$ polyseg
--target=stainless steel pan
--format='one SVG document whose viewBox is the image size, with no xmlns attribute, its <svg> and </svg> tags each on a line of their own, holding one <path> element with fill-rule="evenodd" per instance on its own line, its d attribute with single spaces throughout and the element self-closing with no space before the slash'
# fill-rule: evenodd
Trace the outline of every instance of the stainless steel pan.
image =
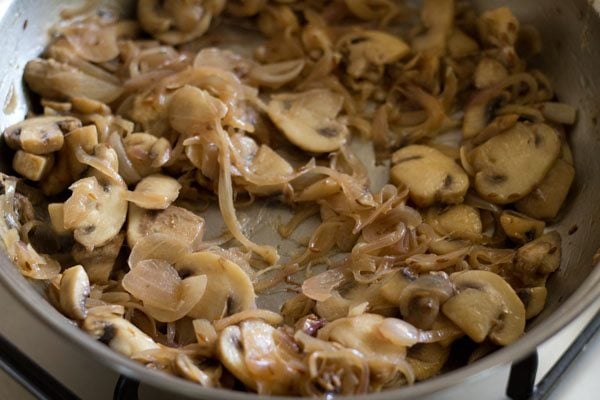
<svg viewBox="0 0 600 400">
<path fill-rule="evenodd" d="M 513 345 L 502 349 L 478 362 L 432 379 L 400 390 L 365 396 L 372 400 L 381 399 L 444 398 L 459 394 L 463 398 L 480 397 L 495 384 L 495 393 L 503 393 L 510 365 L 532 352 L 535 348 L 573 320 L 600 295 L 600 268 L 591 262 L 600 244 L 600 118 L 600 31 L 599 4 L 585 0 L 550 0 L 524 1 L 475 0 L 476 5 L 482 9 L 508 5 L 523 23 L 534 24 L 542 33 L 544 49 L 540 64 L 549 75 L 561 100 L 579 108 L 579 120 L 569 138 L 575 157 L 577 175 L 568 206 L 558 228 L 563 237 L 563 261 L 560 270 L 551 277 L 548 283 L 548 303 L 544 312 L 529 325 L 528 333 Z M 21 78 L 26 62 L 40 53 L 47 42 L 47 29 L 57 21 L 60 7 L 75 5 L 78 1 L 43 0 L 0 0 L 0 129 L 22 119 L 28 109 Z M 0 251 L 0 279 L 6 288 L 43 322 L 93 357 L 113 368 L 120 373 L 177 394 L 193 397 L 229 400 L 258 398 L 252 394 L 208 389 L 144 367 L 114 352 L 72 325 L 44 299 L 41 291 L 23 278 L 4 254 Z M 131 11 L 132 1 L 114 1 L 108 3 L 126 13 Z M 5 167 L 9 161 L 0 157 L 0 167 Z M 569 234 L 575 226 L 577 232 Z"/>
</svg>

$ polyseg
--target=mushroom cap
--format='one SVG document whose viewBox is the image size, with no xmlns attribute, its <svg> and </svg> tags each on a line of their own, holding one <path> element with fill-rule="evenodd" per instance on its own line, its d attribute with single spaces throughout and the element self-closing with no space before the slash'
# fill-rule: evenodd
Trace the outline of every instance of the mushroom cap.
<svg viewBox="0 0 600 400">
<path fill-rule="evenodd" d="M 487 338 L 500 345 L 507 345 L 515 341 L 523 334 L 525 326 L 525 307 L 513 289 L 502 277 L 489 271 L 477 270 L 469 270 L 450 274 L 450 279 L 459 293 L 447 300 L 442 307 L 443 313 L 473 340 L 479 343 Z"/>
<path fill-rule="evenodd" d="M 344 100 L 341 95 L 326 89 L 314 89 L 305 92 L 294 94 L 283 94 L 273 95 L 268 105 L 267 112 L 274 123 L 284 134 L 289 141 L 304 150 L 315 153 L 324 153 L 337 150 L 346 142 L 348 131 L 347 127 L 335 119 L 340 111 Z"/>
<path fill-rule="evenodd" d="M 125 221 L 127 212 L 127 201 L 125 197 L 125 189 L 116 185 L 101 185 L 95 177 L 88 177 L 80 180 L 71 185 L 72 195 L 64 204 L 64 229 L 74 229 L 75 240 L 90 249 L 104 245 L 118 234 Z"/>
<path fill-rule="evenodd" d="M 52 153 L 61 149 L 64 142 L 64 134 L 82 126 L 80 121 L 74 117 L 54 116 L 40 116 L 26 119 L 5 129 L 3 135 L 7 144 L 11 149 L 16 150 L 20 149 L 32 154 L 43 155 Z"/>
<path fill-rule="evenodd" d="M 181 272 L 188 272 L 194 275 L 206 275 L 208 283 L 204 295 L 188 315 L 194 318 L 204 318 L 212 321 L 240 311 L 256 308 L 254 288 L 250 279 L 243 269 L 233 262 L 221 256 L 208 252 L 195 252 L 182 257 L 175 265 L 176 269 Z"/>
<path fill-rule="evenodd" d="M 86 307 L 86 301 L 90 293 L 90 283 L 84 268 L 80 264 L 64 271 L 60 283 L 60 304 L 63 311 L 68 317 L 78 320 L 83 320 L 86 316 L 87 312 Z"/>
<path fill-rule="evenodd" d="M 411 145 L 402 148 L 394 153 L 392 159 L 394 166 L 390 172 L 391 181 L 397 185 L 403 184 L 408 188 L 411 199 L 420 207 L 426 207 L 438 202 L 453 204 L 462 202 L 469 186 L 469 178 L 462 168 L 453 160 L 434 148 L 422 145 Z"/>
<path fill-rule="evenodd" d="M 481 196 L 489 201 L 500 204 L 512 203 L 524 197 L 533 191 L 542 181 L 560 154 L 561 145 L 559 136 L 555 130 L 546 124 L 531 124 L 517 123 L 514 127 L 503 133 L 493 137 L 473 150 L 470 154 L 471 164 L 475 172 L 475 180 L 474 187 Z"/>
</svg>

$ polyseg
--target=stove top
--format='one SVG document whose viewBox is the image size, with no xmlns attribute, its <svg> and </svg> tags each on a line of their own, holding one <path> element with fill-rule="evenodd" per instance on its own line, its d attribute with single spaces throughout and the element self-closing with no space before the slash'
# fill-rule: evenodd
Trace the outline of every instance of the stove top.
<svg viewBox="0 0 600 400">
<path fill-rule="evenodd" d="M 51 376 L 47 379 L 55 379 L 71 391 L 74 396 L 60 391 L 59 385 L 49 385 L 56 391 L 49 397 L 32 394 L 2 370 L 2 362 L 0 359 L 0 399 L 24 399 L 47 398 L 56 399 L 80 398 L 85 400 L 132 399 L 138 393 L 140 400 L 150 400 L 173 399 L 173 395 L 144 385 L 137 390 L 135 382 L 120 379 L 117 373 L 97 362 L 41 323 L 0 286 L 0 315 L 4 316 L 0 328 L 0 335 L 9 343 L 1 347 L 5 350 L 14 345 Z M 529 357 L 520 364 L 518 373 L 514 373 L 511 397 L 515 399 L 535 399 L 546 398 L 552 400 L 582 400 L 598 398 L 600 391 L 600 380 L 597 375 L 600 370 L 600 335 L 598 331 L 600 324 L 600 298 L 595 304 L 572 323 L 538 349 L 537 358 Z M 484 393 L 481 398 L 493 400 L 508 399 L 505 393 Z M 529 397 L 527 389 L 527 380 L 534 380 L 540 390 Z M 537 373 L 535 377 L 530 371 L 537 362 Z M 43 371 L 34 376 L 39 380 L 44 380 Z M 507 376 L 499 376 L 498 380 L 506 380 Z M 37 382 L 25 382 L 34 387 Z M 30 371 L 36 367 L 26 366 Z"/>
</svg>

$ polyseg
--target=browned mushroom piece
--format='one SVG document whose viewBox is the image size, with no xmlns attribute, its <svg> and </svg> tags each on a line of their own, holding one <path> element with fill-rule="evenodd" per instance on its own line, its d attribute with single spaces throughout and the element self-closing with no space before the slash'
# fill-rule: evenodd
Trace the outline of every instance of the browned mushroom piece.
<svg viewBox="0 0 600 400">
<path fill-rule="evenodd" d="M 567 196 L 575 176 L 575 170 L 573 165 L 562 159 L 559 158 L 536 189 L 532 191 L 529 195 L 518 201 L 515 205 L 519 211 L 533 218 L 544 219 L 554 219 L 558 214 Z"/>
<path fill-rule="evenodd" d="M 525 284 L 529 286 L 543 286 L 551 273 L 557 270 L 560 265 L 561 255 L 561 235 L 556 231 L 552 231 L 526 244 L 517 250 L 516 258 L 514 268 L 515 275 Z"/>
<path fill-rule="evenodd" d="M 71 177 L 78 178 L 88 167 L 88 166 L 78 161 L 76 152 L 79 147 L 89 154 L 92 154 L 95 148 L 98 144 L 98 133 L 95 125 L 89 125 L 80 128 L 74 129 L 65 136 L 66 145 L 68 153 L 68 160 Z"/>
<path fill-rule="evenodd" d="M 307 151 L 315 153 L 322 153 L 334 151 L 340 148 L 347 140 L 348 130 L 346 126 L 338 121 L 337 117 L 342 108 L 343 100 L 342 96 L 326 89 L 314 89 L 303 93 L 291 94 L 279 94 L 271 97 L 267 111 L 272 121 L 283 133 L 288 140 L 297 146 Z"/>
<path fill-rule="evenodd" d="M 213 18 L 221 13 L 225 5 L 225 1 L 221 0 L 200 0 L 188 1 L 174 0 L 166 2 L 161 2 L 157 0 L 138 0 L 137 14 L 139 22 L 144 30 L 163 42 L 173 45 L 185 43 L 202 36 L 208 29 Z"/>
<path fill-rule="evenodd" d="M 503 133 L 495 136 L 473 150 L 470 154 L 471 163 L 475 173 L 475 180 L 474 187 L 481 196 L 487 200 L 499 204 L 505 204 L 514 202 L 523 198 L 533 191 L 542 181 L 559 156 L 561 146 L 559 137 L 556 131 L 548 125 L 542 124 L 529 124 L 517 123 L 514 127 Z"/>
<path fill-rule="evenodd" d="M 456 162 L 439 151 L 430 147 L 422 145 L 409 145 L 395 152 L 392 157 L 393 167 L 390 172 L 390 180 L 397 185 L 405 185 L 409 190 L 411 199 L 420 207 L 426 207 L 438 202 L 449 204 L 461 203 L 469 186 L 469 179 L 463 169 Z"/>
<path fill-rule="evenodd" d="M 402 291 L 400 295 L 399 302 L 400 311 L 404 319 L 416 327 L 422 329 L 430 329 L 437 318 L 443 304 L 447 300 L 454 294 L 454 289 L 452 284 L 445 273 L 432 273 L 420 275 L 417 279 L 406 286 Z"/>
<path fill-rule="evenodd" d="M 14 150 L 22 150 L 25 152 L 40 155 L 46 155 L 60 150 L 63 146 L 65 134 L 81 126 L 81 121 L 73 117 L 51 116 L 41 116 L 27 119 L 5 129 L 3 136 L 8 146 Z"/>
<path fill-rule="evenodd" d="M 426 213 L 424 218 L 427 223 L 431 225 L 438 234 L 444 236 L 448 236 L 453 239 L 463 239 L 470 240 L 475 242 L 481 239 L 482 235 L 482 224 L 479 210 L 471 206 L 461 204 L 444 208 L 432 207 Z"/>
<path fill-rule="evenodd" d="M 506 7 L 501 7 L 496 9 L 484 12 L 480 17 L 478 21 L 478 27 L 480 36 L 485 43 L 491 45 L 498 47 L 510 46 L 513 47 L 517 40 L 520 26 L 519 22 L 510 9 Z"/>
<path fill-rule="evenodd" d="M 502 345 L 507 345 L 515 341 L 523 334 L 525 326 L 525 307 L 513 289 L 505 280 L 495 273 L 484 271 L 471 270 L 450 274 L 450 279 L 459 293 L 447 300 L 442 307 L 443 313 L 475 342 L 480 343 L 488 338 L 495 343 Z"/>
<path fill-rule="evenodd" d="M 509 210 L 504 210 L 500 216 L 500 225 L 508 237 L 519 243 L 524 243 L 532 241 L 542 235 L 545 227 L 545 223 L 539 220 L 533 219 L 525 215 Z"/>
<path fill-rule="evenodd" d="M 95 284 L 106 284 L 109 280 L 111 274 L 115 266 L 116 259 L 121 251 L 124 240 L 124 234 L 120 233 L 100 247 L 90 250 L 78 243 L 74 245 L 71 251 L 71 255 L 75 261 L 82 265 L 86 272 L 91 282 Z"/>
<path fill-rule="evenodd" d="M 496 59 L 488 57 L 484 57 L 478 63 L 474 73 L 474 83 L 477 88 L 484 89 L 492 86 L 503 81 L 508 76 L 508 72 L 505 66 Z"/>
<path fill-rule="evenodd" d="M 46 155 L 40 155 L 28 153 L 21 150 L 18 150 L 13 158 L 12 165 L 13 169 L 22 176 L 32 181 L 40 181 L 46 177 L 50 172 L 54 164 L 54 157 L 52 154 Z"/>
<path fill-rule="evenodd" d="M 526 309 L 526 319 L 530 319 L 540 314 L 544 308 L 546 303 L 547 293 L 547 289 L 543 285 L 538 287 L 526 288 L 518 289 L 517 294 L 524 304 Z"/>
<path fill-rule="evenodd" d="M 63 312 L 70 318 L 78 320 L 82 320 L 87 316 L 86 301 L 90 293 L 90 282 L 84 269 L 81 264 L 67 269 L 63 272 L 60 284 L 60 304 Z"/>
<path fill-rule="evenodd" d="M 60 99 L 80 97 L 84 97 L 104 103 L 108 104 L 120 97 L 123 92 L 122 87 L 113 81 L 109 81 L 105 80 L 100 77 L 91 75 L 86 72 L 68 64 L 57 61 L 53 59 L 35 59 L 27 63 L 24 76 L 26 82 L 31 89 L 45 98 L 54 99 Z"/>
</svg>

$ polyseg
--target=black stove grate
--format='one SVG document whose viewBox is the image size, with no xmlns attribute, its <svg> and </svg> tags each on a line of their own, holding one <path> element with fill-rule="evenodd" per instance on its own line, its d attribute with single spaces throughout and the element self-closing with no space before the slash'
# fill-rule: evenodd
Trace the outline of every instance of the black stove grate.
<svg viewBox="0 0 600 400">
<path fill-rule="evenodd" d="M 598 312 L 541 381 L 538 385 L 534 385 L 537 372 L 538 362 L 537 351 L 531 354 L 512 365 L 506 391 L 507 396 L 514 400 L 542 400 L 547 398 L 558 382 L 582 351 L 600 329 L 600 312 Z M 0 334 L 0 368 L 20 384 L 38 400 L 75 400 L 80 398 L 4 338 Z M 121 375 L 118 380 L 114 390 L 113 400 L 138 400 L 139 381 Z"/>
</svg>

